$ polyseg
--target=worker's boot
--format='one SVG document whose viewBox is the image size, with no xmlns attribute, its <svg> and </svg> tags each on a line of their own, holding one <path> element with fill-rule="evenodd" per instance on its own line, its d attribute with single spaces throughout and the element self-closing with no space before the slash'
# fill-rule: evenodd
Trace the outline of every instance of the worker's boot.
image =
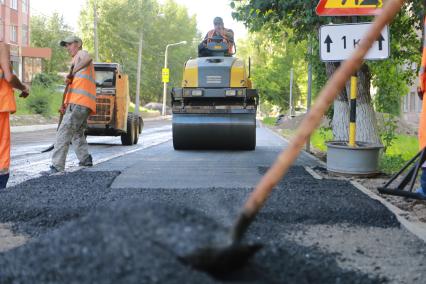
<svg viewBox="0 0 426 284">
<path fill-rule="evenodd" d="M 1 174 L 0 177 L 0 189 L 2 189 L 6 188 L 7 183 L 9 178 L 9 173 L 7 174 Z"/>
<path fill-rule="evenodd" d="M 79 164 L 79 166 L 90 167 L 94 166 L 93 165 L 93 162 L 92 157 L 90 154 L 84 161 L 80 161 Z"/>
</svg>

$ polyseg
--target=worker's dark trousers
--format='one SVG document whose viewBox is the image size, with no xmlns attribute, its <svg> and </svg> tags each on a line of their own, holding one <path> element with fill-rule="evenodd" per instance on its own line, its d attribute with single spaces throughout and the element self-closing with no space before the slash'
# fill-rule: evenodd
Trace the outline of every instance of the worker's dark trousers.
<svg viewBox="0 0 426 284">
<path fill-rule="evenodd" d="M 424 192 L 426 192 L 426 167 L 422 167 L 422 172 L 421 176 L 420 181 L 421 186 Z"/>
<path fill-rule="evenodd" d="M 9 174 L 1 174 L 0 177 L 0 189 L 1 189 L 5 188 L 9 178 Z"/>
</svg>

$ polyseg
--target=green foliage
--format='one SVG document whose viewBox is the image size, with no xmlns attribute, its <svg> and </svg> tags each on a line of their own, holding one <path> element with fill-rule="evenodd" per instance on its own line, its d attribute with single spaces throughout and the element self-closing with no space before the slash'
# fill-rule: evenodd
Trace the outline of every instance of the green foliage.
<svg viewBox="0 0 426 284">
<path fill-rule="evenodd" d="M 32 83 L 32 85 L 35 86 L 41 86 L 47 88 L 52 87 L 56 84 L 61 82 L 61 78 L 60 76 L 56 74 L 46 73 L 39 73 L 33 78 Z"/>
<path fill-rule="evenodd" d="M 52 56 L 50 60 L 43 60 L 43 72 L 50 73 L 64 72 L 68 69 L 67 65 L 70 60 L 69 56 L 63 48 L 58 45 L 60 41 L 72 33 L 71 28 L 65 24 L 63 17 L 56 13 L 54 13 L 51 17 L 45 16 L 32 15 L 30 20 L 31 34 L 31 46 L 36 47 L 47 47 L 52 49 Z"/>
<path fill-rule="evenodd" d="M 266 125 L 273 126 L 275 125 L 276 118 L 274 117 L 267 117 L 263 118 L 262 122 Z"/>
<path fill-rule="evenodd" d="M 331 129 L 329 128 L 319 128 L 319 129 L 315 131 L 311 137 L 311 142 L 314 148 L 315 148 L 323 152 L 326 152 L 327 150 L 326 142 L 329 141 L 333 140 L 333 134 Z"/>
<path fill-rule="evenodd" d="M 48 116 L 50 113 L 51 104 L 50 97 L 52 93 L 53 92 L 49 89 L 42 86 L 33 86 L 31 89 L 31 94 L 26 100 L 28 108 L 33 112 L 31 113 L 40 114 L 44 116 Z"/>
<path fill-rule="evenodd" d="M 138 47 L 141 34 L 143 35 L 141 90 L 142 103 L 161 100 L 162 93 L 161 70 L 163 66 L 166 45 L 186 40 L 189 44 L 170 48 L 168 54 L 168 64 L 171 76 L 169 86 L 181 86 L 183 65 L 188 58 L 196 56 L 198 41 L 192 39 L 201 37 L 197 33 L 195 16 L 190 17 L 185 7 L 177 4 L 171 0 L 166 0 L 162 6 L 155 0 L 97 0 L 99 56 L 100 61 L 120 63 L 129 77 L 130 92 L 133 99 L 135 93 L 138 56 Z M 88 0 L 82 10 L 79 21 L 79 25 L 82 32 L 82 37 L 85 47 L 90 53 L 94 54 L 93 37 L 93 0 Z"/>
<path fill-rule="evenodd" d="M 384 147 L 384 151 L 386 154 L 387 149 L 392 146 L 396 137 L 397 122 L 397 118 L 394 115 L 390 114 L 384 114 L 383 121 L 384 119 L 383 124 L 380 130 L 379 131 L 380 137 Z"/>
<path fill-rule="evenodd" d="M 302 43 L 312 39 L 314 50 L 313 55 L 310 59 L 313 67 L 313 95 L 317 94 L 326 81 L 326 75 L 323 63 L 318 60 L 318 41 L 314 39 L 318 38 L 318 30 L 321 25 L 331 23 L 344 23 L 352 22 L 352 17 L 320 17 L 315 14 L 315 8 L 319 1 L 303 0 L 248 0 L 244 1 L 231 1 L 234 9 L 233 17 L 242 22 L 253 32 L 260 32 L 268 35 L 271 40 L 283 38 L 283 30 L 290 29 L 292 33 L 291 42 Z M 400 96 L 407 94 L 406 84 L 410 84 L 417 73 L 413 64 L 420 62 L 420 42 L 416 31 L 422 30 L 424 9 L 422 1 L 406 0 L 402 10 L 397 16 L 390 27 L 391 41 L 391 59 L 389 60 L 368 63 L 373 75 L 373 85 L 377 87 L 376 105 L 381 111 L 395 114 L 399 113 Z M 372 17 L 357 17 L 357 21 L 362 22 L 372 21 Z M 271 56 L 275 56 L 276 48 L 272 47 L 270 51 Z M 271 85 L 275 84 L 274 77 L 267 77 L 272 80 Z M 368 89 L 366 99 L 369 100 L 369 92 Z M 272 63 L 275 59 L 269 59 Z"/>
<path fill-rule="evenodd" d="M 260 95 L 261 99 L 281 108 L 283 111 L 289 109 L 290 83 L 291 69 L 293 68 L 294 72 L 293 91 L 293 101 L 296 106 L 297 101 L 302 99 L 302 92 L 306 94 L 307 76 L 307 64 L 305 56 L 307 49 L 306 42 L 296 43 L 289 40 L 293 37 L 291 29 L 279 30 L 281 36 L 276 39 L 272 38 L 265 32 L 252 33 L 247 40 L 243 42 L 239 42 L 239 57 L 244 58 L 252 57 L 252 80 L 256 88 L 260 90 Z"/>
<path fill-rule="evenodd" d="M 403 155 L 393 155 L 395 156 L 389 155 L 382 155 L 380 158 L 379 163 L 379 167 L 381 171 L 387 174 L 392 174 L 398 172 L 404 165 L 407 161 L 401 156 Z"/>
</svg>

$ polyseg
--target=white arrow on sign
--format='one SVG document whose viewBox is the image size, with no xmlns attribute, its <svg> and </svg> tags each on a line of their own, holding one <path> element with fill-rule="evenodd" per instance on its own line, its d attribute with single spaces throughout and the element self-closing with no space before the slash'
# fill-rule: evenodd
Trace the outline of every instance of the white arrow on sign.
<svg viewBox="0 0 426 284">
<path fill-rule="evenodd" d="M 325 25 L 320 27 L 320 57 L 322 61 L 343 61 L 349 58 L 357 46 L 372 24 L 370 23 L 359 23 L 357 24 L 347 24 Z M 383 30 L 380 37 L 379 37 L 365 57 L 366 60 L 382 60 L 388 58 L 390 54 L 389 33 L 389 29 L 387 25 Z"/>
</svg>

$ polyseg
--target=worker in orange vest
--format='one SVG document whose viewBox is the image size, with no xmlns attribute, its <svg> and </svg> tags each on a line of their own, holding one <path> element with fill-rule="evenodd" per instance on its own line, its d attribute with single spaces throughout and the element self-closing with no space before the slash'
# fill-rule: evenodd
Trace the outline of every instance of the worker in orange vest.
<svg viewBox="0 0 426 284">
<path fill-rule="evenodd" d="M 419 138 L 419 145 L 421 150 L 426 147 L 426 100 L 422 98 L 424 98 L 424 94 L 426 90 L 426 72 L 425 74 L 426 66 L 426 18 L 425 16 L 424 23 L 425 28 L 423 38 L 423 45 L 422 60 L 420 68 L 419 77 L 419 86 L 417 90 L 419 96 L 422 101 L 422 111 L 420 117 L 419 130 L 418 128 Z M 421 181 L 421 187 L 417 189 L 416 193 L 420 195 L 421 197 L 426 198 L 426 168 L 424 163 L 422 166 L 422 173 L 420 181 Z"/>
<path fill-rule="evenodd" d="M 199 46 L 199 56 L 208 56 L 209 51 L 206 49 L 208 41 L 209 42 L 215 36 L 220 36 L 222 37 L 224 42 L 228 45 L 228 55 L 232 55 L 233 53 L 234 39 L 234 32 L 230 29 L 225 28 L 224 25 L 223 19 L 220 17 L 215 17 L 213 23 L 214 25 L 214 29 L 210 30 L 206 35 L 204 39 Z"/>
<path fill-rule="evenodd" d="M 82 49 L 82 40 L 76 36 L 70 36 L 60 42 L 61 46 L 66 48 L 68 53 L 72 58 L 72 70 L 66 81 L 68 89 L 64 102 L 59 111 L 64 115 L 56 135 L 56 140 L 52 156 L 52 163 L 49 171 L 42 174 L 51 174 L 64 171 L 66 159 L 70 143 L 73 145 L 80 166 L 93 166 L 92 156 L 89 154 L 88 145 L 84 133 L 87 126 L 87 120 L 89 116 L 96 113 L 96 89 L 95 72 L 91 57 L 88 53 Z"/>
<path fill-rule="evenodd" d="M 9 178 L 10 156 L 10 123 L 9 116 L 16 111 L 16 105 L 13 87 L 22 91 L 20 97 L 26 98 L 29 94 L 28 88 L 24 85 L 21 82 L 12 71 L 12 67 L 10 64 L 10 46 L 0 41 L 0 190 L 6 187 Z"/>
</svg>

